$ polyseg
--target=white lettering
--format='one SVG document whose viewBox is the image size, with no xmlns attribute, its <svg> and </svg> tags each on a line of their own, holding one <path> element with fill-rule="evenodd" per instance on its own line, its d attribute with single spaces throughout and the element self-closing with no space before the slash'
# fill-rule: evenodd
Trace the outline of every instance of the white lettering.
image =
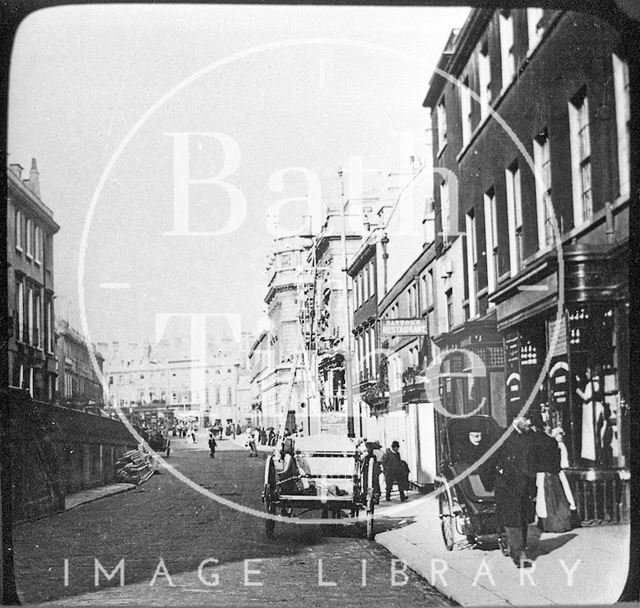
<svg viewBox="0 0 640 608">
<path fill-rule="evenodd" d="M 536 568 L 535 562 L 530 562 L 532 566 L 528 568 L 520 567 L 520 585 L 523 586 L 524 584 L 524 577 L 526 576 L 529 580 L 530 586 L 537 586 L 532 576 Z"/>
<path fill-rule="evenodd" d="M 323 581 L 323 562 L 322 558 L 318 558 L 318 587 L 328 586 L 327 587 L 333 586 L 337 586 L 337 582 L 333 581 Z"/>
<path fill-rule="evenodd" d="M 171 587 L 175 586 L 167 569 L 163 559 L 161 558 L 159 561 L 155 571 L 153 577 L 150 582 L 149 586 L 154 586 L 158 576 L 163 576 L 167 579 L 168 583 Z"/>
<path fill-rule="evenodd" d="M 448 564 L 446 560 L 436 558 L 431 559 L 431 584 L 434 585 L 436 584 L 436 578 L 439 577 L 441 581 L 442 586 L 447 586 L 447 583 L 443 575 L 448 569 Z M 442 566 L 439 568 L 436 566 Z"/>
<path fill-rule="evenodd" d="M 111 581 L 115 576 L 119 569 L 120 572 L 120 586 L 124 586 L 124 579 L 125 575 L 124 570 L 125 561 L 123 557 L 118 564 L 111 573 L 108 573 L 101 564 L 97 558 L 94 558 L 94 586 L 99 587 L 99 575 L 101 571 L 106 577 L 107 581 Z"/>
<path fill-rule="evenodd" d="M 249 574 L 260 574 L 261 572 L 259 569 L 255 570 L 249 569 L 249 563 L 254 562 L 258 563 L 262 562 L 262 559 L 244 559 L 244 586 L 263 586 L 263 583 L 258 581 L 249 581 Z"/>
<path fill-rule="evenodd" d="M 198 577 L 203 585 L 205 585 L 208 587 L 217 587 L 220 583 L 220 575 L 216 572 L 214 572 L 209 580 L 206 580 L 203 575 L 205 566 L 209 564 L 215 565 L 221 562 L 214 557 L 211 557 L 202 561 L 198 567 Z"/>
<path fill-rule="evenodd" d="M 481 575 L 482 576 L 487 576 L 492 586 L 495 587 L 496 585 L 491 572 L 488 564 L 485 558 L 483 558 L 481 563 L 476 574 L 472 583 L 472 586 L 476 586 Z"/>
<path fill-rule="evenodd" d="M 400 559 L 393 559 L 391 563 L 391 570 L 392 586 L 403 586 L 407 584 L 409 578 L 406 572 L 407 566 L 406 562 Z M 397 574 L 403 575 L 404 581 L 400 582 L 397 581 Z M 398 570 L 396 566 L 399 564 L 402 564 L 402 568 Z"/>
<path fill-rule="evenodd" d="M 567 576 L 567 586 L 574 586 L 573 576 L 578 566 L 582 563 L 582 559 L 577 559 L 572 568 L 570 569 L 568 568 L 566 563 L 563 559 L 559 559 L 560 564 L 564 570 Z"/>
<path fill-rule="evenodd" d="M 206 580 L 203 575 L 205 566 L 209 564 L 217 565 L 219 562 L 219 560 L 215 558 L 209 558 L 204 560 L 199 564 L 198 568 L 197 575 L 200 581 L 205 585 L 211 587 L 216 587 L 219 583 L 219 574 L 215 572 L 211 574 L 210 580 Z"/>
<path fill-rule="evenodd" d="M 215 236 L 232 232 L 241 226 L 247 214 L 247 203 L 244 195 L 237 186 L 222 180 L 233 174 L 237 169 L 240 163 L 240 147 L 232 137 L 221 133 L 211 132 L 169 132 L 164 135 L 174 137 L 174 214 L 173 231 L 164 233 L 165 236 Z M 189 226 L 189 192 L 190 184 L 209 184 L 221 187 L 228 194 L 230 206 L 230 214 L 226 226 L 216 231 L 190 231 Z M 190 162 L 189 143 L 192 136 L 215 138 L 222 145 L 224 156 L 223 166 L 217 175 L 209 178 L 195 179 L 190 177 L 189 168 Z"/>
</svg>

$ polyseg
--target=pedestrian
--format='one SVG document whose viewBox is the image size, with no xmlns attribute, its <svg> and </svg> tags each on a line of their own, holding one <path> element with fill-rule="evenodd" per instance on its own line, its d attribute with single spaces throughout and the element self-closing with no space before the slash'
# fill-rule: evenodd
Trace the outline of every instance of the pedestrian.
<svg viewBox="0 0 640 608">
<path fill-rule="evenodd" d="M 467 468 L 478 462 L 487 451 L 489 447 L 483 433 L 482 428 L 476 421 L 472 421 L 472 423 L 469 427 L 467 436 L 459 446 L 455 452 L 455 462 Z M 486 491 L 493 491 L 493 471 L 490 464 L 485 463 L 476 469 L 482 484 Z"/>
<path fill-rule="evenodd" d="M 391 445 L 391 448 L 387 450 L 380 460 L 385 478 L 386 488 L 386 501 L 391 501 L 391 492 L 393 484 L 397 483 L 401 501 L 407 500 L 401 480 L 404 474 L 401 458 L 399 452 L 399 442 L 394 440 Z"/>
<path fill-rule="evenodd" d="M 256 439 L 254 431 L 249 431 L 247 445 L 249 447 L 250 451 L 249 457 L 259 457 L 256 445 Z"/>
<path fill-rule="evenodd" d="M 197 441 L 196 432 L 196 428 L 194 424 L 193 424 L 191 425 L 190 426 L 190 434 L 194 443 L 198 442 Z"/>
<path fill-rule="evenodd" d="M 215 458 L 215 452 L 217 445 L 217 444 L 215 440 L 215 435 L 213 430 L 212 428 L 209 432 L 208 443 L 210 451 L 210 458 Z"/>
<path fill-rule="evenodd" d="M 512 425 L 513 429 L 497 452 L 494 459 L 496 516 L 498 530 L 502 537 L 502 544 L 506 546 L 509 554 L 517 567 L 532 567 L 530 556 L 535 554 L 541 530 L 535 524 L 536 477 L 536 453 L 535 440 L 531 431 L 531 421 L 526 417 L 514 419 Z"/>
<path fill-rule="evenodd" d="M 531 416 L 533 435 L 535 441 L 536 479 L 537 492 L 536 501 L 536 514 L 538 518 L 539 526 L 544 532 L 564 532 L 571 529 L 571 521 L 570 504 L 560 479 L 561 465 L 561 455 L 558 442 L 545 432 L 541 416 L 536 413 Z"/>
</svg>

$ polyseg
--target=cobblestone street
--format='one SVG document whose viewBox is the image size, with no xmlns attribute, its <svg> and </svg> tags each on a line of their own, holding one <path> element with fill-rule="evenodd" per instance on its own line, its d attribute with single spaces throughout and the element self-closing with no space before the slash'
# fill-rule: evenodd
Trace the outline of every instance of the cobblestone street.
<svg viewBox="0 0 640 608">
<path fill-rule="evenodd" d="M 23 603 L 57 600 L 76 605 L 118 603 L 163 604 L 201 604 L 227 606 L 299 604 L 302 593 L 310 606 L 322 606 L 349 598 L 349 605 L 449 605 L 448 601 L 413 572 L 402 573 L 403 564 L 394 562 L 393 556 L 377 544 L 367 541 L 357 527 L 332 528 L 324 535 L 318 526 L 277 525 L 275 540 L 266 539 L 263 520 L 216 503 L 189 488 L 165 471 L 132 491 L 99 500 L 49 518 L 18 525 L 14 531 L 18 588 Z M 263 458 L 252 459 L 230 441 L 221 441 L 215 460 L 203 449 L 175 439 L 170 462 L 182 473 L 225 498 L 262 510 Z M 112 573 L 123 559 L 124 587 L 119 588 L 121 571 L 109 581 L 104 573 L 99 573 L 99 584 L 95 585 L 96 558 L 106 573 Z M 220 560 L 204 564 L 200 579 L 197 570 L 205 560 Z M 209 586 L 217 577 L 219 585 Z"/>
</svg>

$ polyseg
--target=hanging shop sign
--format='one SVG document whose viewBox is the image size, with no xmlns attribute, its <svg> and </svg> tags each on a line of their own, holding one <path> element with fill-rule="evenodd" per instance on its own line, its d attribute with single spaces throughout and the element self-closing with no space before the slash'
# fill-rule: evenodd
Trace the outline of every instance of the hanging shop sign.
<svg viewBox="0 0 640 608">
<path fill-rule="evenodd" d="M 428 323 L 427 319 L 388 319 L 381 321 L 381 334 L 384 336 L 423 336 L 428 334 Z"/>
</svg>

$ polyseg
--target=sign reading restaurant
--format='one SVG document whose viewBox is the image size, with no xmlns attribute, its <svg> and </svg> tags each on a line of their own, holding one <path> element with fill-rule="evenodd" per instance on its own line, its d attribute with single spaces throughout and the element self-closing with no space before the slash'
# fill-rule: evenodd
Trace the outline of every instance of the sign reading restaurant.
<svg viewBox="0 0 640 608">
<path fill-rule="evenodd" d="M 427 335 L 428 331 L 428 323 L 427 319 L 390 319 L 381 321 L 381 332 L 383 336 L 390 336 L 413 335 L 418 336 Z"/>
</svg>

